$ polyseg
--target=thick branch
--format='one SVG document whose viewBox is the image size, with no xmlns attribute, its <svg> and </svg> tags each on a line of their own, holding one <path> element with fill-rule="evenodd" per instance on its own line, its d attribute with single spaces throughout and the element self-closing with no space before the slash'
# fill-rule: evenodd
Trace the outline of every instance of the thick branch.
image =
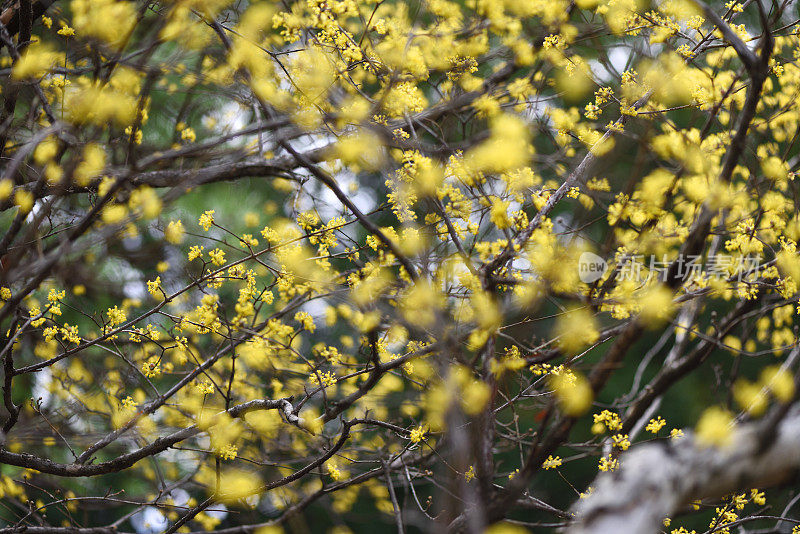
<svg viewBox="0 0 800 534">
<path fill-rule="evenodd" d="M 787 480 L 800 466 L 800 409 L 795 408 L 777 427 L 775 437 L 764 450 L 760 446 L 760 437 L 767 421 L 742 425 L 735 431 L 732 446 L 722 449 L 700 447 L 692 434 L 680 439 L 637 446 L 622 456 L 619 470 L 602 474 L 593 485 L 596 489 L 590 497 L 579 501 L 575 509 L 578 519 L 568 530 L 569 534 L 599 534 L 625 532 L 658 533 L 663 519 L 679 511 L 696 499 L 717 498 L 744 488 L 773 486 Z"/>
<path fill-rule="evenodd" d="M 195 425 L 186 428 L 175 432 L 167 436 L 159 438 L 147 445 L 130 453 L 119 456 L 109 461 L 96 464 L 65 464 L 57 463 L 45 458 L 26 453 L 15 453 L 5 450 L 0 450 L 0 462 L 20 467 L 34 469 L 43 473 L 59 476 L 74 477 L 95 476 L 120 471 L 133 465 L 140 460 L 160 453 L 177 443 L 203 432 Z M 288 399 L 271 400 L 267 399 L 257 399 L 232 407 L 227 413 L 232 417 L 239 417 L 254 410 L 280 409 L 287 413 L 286 405 L 288 405 L 288 413 L 292 414 L 291 405 Z M 297 425 L 301 422 L 296 416 L 292 415 L 294 419 L 289 421 Z"/>
</svg>

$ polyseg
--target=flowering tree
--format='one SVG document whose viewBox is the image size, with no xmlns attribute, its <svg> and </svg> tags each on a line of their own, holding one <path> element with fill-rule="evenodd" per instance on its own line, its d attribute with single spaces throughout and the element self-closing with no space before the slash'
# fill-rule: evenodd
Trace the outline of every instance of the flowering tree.
<svg viewBox="0 0 800 534">
<path fill-rule="evenodd" d="M 800 411 L 795 406 L 800 220 L 795 170 L 800 166 L 800 75 L 797 9 L 791 0 L 733 0 L 723 6 L 685 0 L 344 0 L 228 1 L 19 0 L 6 2 L 0 15 L 0 98 L 0 355 L 3 367 L 0 454 L 0 532 L 42 533 L 359 531 L 364 530 L 491 532 L 659 532 L 800 531 L 790 475 L 800 467 Z"/>
</svg>

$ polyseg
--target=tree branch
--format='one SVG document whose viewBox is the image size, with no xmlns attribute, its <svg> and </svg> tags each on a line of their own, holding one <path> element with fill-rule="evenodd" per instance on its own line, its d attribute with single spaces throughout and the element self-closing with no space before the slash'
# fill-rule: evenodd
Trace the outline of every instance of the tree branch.
<svg viewBox="0 0 800 534">
<path fill-rule="evenodd" d="M 800 410 L 796 406 L 785 419 L 778 424 L 774 439 L 762 450 L 760 437 L 768 420 L 742 425 L 734 431 L 733 442 L 729 449 L 702 448 L 691 433 L 680 439 L 635 446 L 621 456 L 620 467 L 617 471 L 601 474 L 593 485 L 596 489 L 588 498 L 580 500 L 575 508 L 578 520 L 566 531 L 570 534 L 615 534 L 619 532 L 656 533 L 665 517 L 672 515 L 695 500 L 705 498 L 717 498 L 744 488 L 773 486 L 785 481 L 800 467 Z"/>
</svg>

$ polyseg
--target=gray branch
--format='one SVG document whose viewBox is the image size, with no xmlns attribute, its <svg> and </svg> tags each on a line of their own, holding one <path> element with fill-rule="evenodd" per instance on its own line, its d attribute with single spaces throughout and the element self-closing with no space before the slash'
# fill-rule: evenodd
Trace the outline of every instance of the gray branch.
<svg viewBox="0 0 800 534">
<path fill-rule="evenodd" d="M 682 438 L 636 446 L 621 456 L 619 470 L 601 474 L 593 485 L 595 489 L 589 497 L 579 501 L 575 507 L 576 521 L 566 530 L 570 534 L 607 534 L 622 532 L 659 533 L 663 519 L 674 514 L 690 504 L 693 500 L 718 497 L 745 489 L 774 486 L 787 480 L 800 466 L 800 409 L 794 407 L 774 429 L 774 438 L 765 443 L 764 435 L 772 430 L 770 418 L 739 425 L 734 431 L 732 444 L 726 448 L 702 448 L 690 433 Z"/>
</svg>

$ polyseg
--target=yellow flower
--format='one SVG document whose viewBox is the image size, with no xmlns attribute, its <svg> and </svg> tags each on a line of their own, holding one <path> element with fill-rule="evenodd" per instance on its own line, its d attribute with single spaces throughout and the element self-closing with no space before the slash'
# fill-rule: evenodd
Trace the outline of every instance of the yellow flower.
<svg viewBox="0 0 800 534">
<path fill-rule="evenodd" d="M 199 221 L 199 225 L 206 231 L 208 231 L 210 227 L 214 224 L 214 216 L 215 210 L 206 210 L 200 217 Z"/>
<path fill-rule="evenodd" d="M 219 249 L 220 248 L 216 248 L 208 253 L 211 259 L 213 264 L 217 266 L 221 266 L 225 264 L 226 260 L 225 259 L 225 252 Z"/>
<path fill-rule="evenodd" d="M 795 384 L 791 373 L 782 367 L 776 366 L 769 366 L 763 369 L 760 378 L 760 384 L 771 392 L 780 402 L 787 403 L 794 397 L 795 391 Z"/>
<path fill-rule="evenodd" d="M 234 503 L 240 499 L 245 498 L 258 493 L 260 488 L 260 482 L 256 474 L 247 471 L 235 469 L 222 470 L 219 481 L 219 497 L 222 502 L 230 503 Z"/>
<path fill-rule="evenodd" d="M 12 72 L 12 78 L 16 80 L 42 77 L 57 60 L 58 54 L 48 45 L 40 43 L 34 43 L 27 47 L 19 59 L 14 65 Z"/>
<path fill-rule="evenodd" d="M 612 436 L 612 445 L 624 451 L 628 449 L 631 444 L 629 438 L 627 434 L 617 434 Z"/>
<path fill-rule="evenodd" d="M 666 423 L 664 419 L 659 416 L 654 419 L 650 419 L 650 420 L 645 428 L 645 430 L 654 434 L 657 434 Z"/>
<path fill-rule="evenodd" d="M 562 411 L 567 415 L 571 417 L 578 417 L 583 414 L 590 408 L 593 401 L 593 392 L 587 379 L 580 374 L 571 370 L 567 370 L 559 375 L 552 374 L 548 375 L 548 383 L 552 389 Z"/>
<path fill-rule="evenodd" d="M 745 379 L 738 379 L 732 387 L 733 397 L 739 407 L 752 416 L 758 417 L 766 411 L 768 404 L 767 389 L 756 383 L 752 383 Z"/>
<path fill-rule="evenodd" d="M 733 416 L 727 409 L 716 406 L 707 409 L 701 416 L 698 422 L 695 430 L 697 443 L 701 446 L 706 447 L 714 447 L 723 448 L 732 444 L 733 438 L 733 427 L 734 423 Z"/>
<path fill-rule="evenodd" d="M 426 429 L 421 425 L 411 430 L 410 435 L 410 441 L 413 443 L 418 443 L 424 439 L 426 434 Z"/>
<path fill-rule="evenodd" d="M 422 92 L 417 86 L 410 82 L 401 82 L 391 89 L 384 102 L 384 105 L 388 114 L 393 117 L 400 117 L 407 113 L 415 113 L 423 110 L 427 104 L 426 98 Z"/>
<path fill-rule="evenodd" d="M 170 221 L 164 233 L 165 235 L 165 239 L 170 243 L 175 244 L 179 244 L 184 240 L 185 231 L 181 221 L 177 220 L 178 221 Z"/>
<path fill-rule="evenodd" d="M 188 260 L 191 261 L 199 257 L 201 257 L 204 251 L 204 247 L 195 245 L 191 247 L 188 253 Z"/>
<path fill-rule="evenodd" d="M 142 364 L 142 371 L 144 375 L 148 378 L 152 378 L 157 377 L 161 374 L 161 369 L 158 357 L 152 357 Z"/>
<path fill-rule="evenodd" d="M 485 408 L 491 397 L 491 390 L 487 384 L 475 378 L 469 370 L 463 367 L 458 367 L 454 374 L 454 378 L 460 389 L 460 395 L 459 399 L 462 410 L 468 415 L 474 416 L 480 413 Z"/>
<path fill-rule="evenodd" d="M 128 211 L 126 206 L 118 204 L 110 204 L 103 209 L 101 216 L 104 223 L 109 224 L 114 224 L 119 223 L 127 217 Z"/>
<path fill-rule="evenodd" d="M 465 481 L 468 483 L 475 478 L 475 475 L 474 466 L 471 465 L 464 475 Z"/>
<path fill-rule="evenodd" d="M 67 25 L 65 22 L 61 21 L 60 23 L 61 27 L 57 32 L 58 35 L 61 35 L 66 37 L 70 37 L 75 35 L 75 29 Z"/>
<path fill-rule="evenodd" d="M 315 384 L 320 383 L 324 387 L 329 387 L 336 384 L 336 377 L 335 373 L 326 371 L 318 371 L 309 376 L 310 381 Z"/>
<path fill-rule="evenodd" d="M 260 221 L 259 216 L 257 213 L 251 211 L 244 214 L 244 222 L 247 227 L 254 227 L 258 226 Z"/>
<path fill-rule="evenodd" d="M 608 456 L 601 457 L 598 466 L 598 470 L 603 472 L 608 471 L 614 471 L 618 467 L 619 463 L 618 459 L 614 458 L 609 454 Z"/>
<path fill-rule="evenodd" d="M 129 202 L 129 207 L 133 210 L 141 211 L 142 215 L 147 219 L 155 218 L 161 212 L 162 202 L 155 190 L 147 186 L 134 190 L 131 194 Z"/>
<path fill-rule="evenodd" d="M 121 400 L 121 405 L 124 409 L 129 410 L 133 410 L 138 406 L 137 402 L 130 396 L 128 396 Z"/>
<path fill-rule="evenodd" d="M 213 394 L 215 389 L 213 384 L 208 379 L 203 381 L 197 382 L 196 381 L 195 386 L 199 393 L 203 395 L 208 395 Z"/>
<path fill-rule="evenodd" d="M 303 328 L 309 332 L 314 332 L 316 327 L 316 326 L 311 315 L 306 312 L 297 312 L 293 318 L 300 323 L 303 327 Z"/>
<path fill-rule="evenodd" d="M 228 444 L 218 451 L 218 455 L 221 459 L 226 460 L 231 460 L 236 458 L 238 453 L 238 447 L 232 444 Z"/>
<path fill-rule="evenodd" d="M 104 168 L 106 161 L 106 155 L 102 147 L 94 143 L 89 143 L 84 147 L 82 160 L 75 169 L 73 176 L 76 184 L 83 187 L 89 185 L 92 179 L 98 176 Z"/>
<path fill-rule="evenodd" d="M 342 474 L 337 465 L 335 461 L 329 460 L 326 464 L 327 470 L 328 468 L 328 473 L 334 481 L 338 481 L 342 478 Z"/>
<path fill-rule="evenodd" d="M 184 128 L 181 132 L 181 139 L 186 141 L 190 143 L 194 142 L 196 139 L 196 135 L 194 131 L 191 127 L 186 127 L 188 128 Z"/>
<path fill-rule="evenodd" d="M 73 24 L 81 35 L 98 38 L 116 47 L 124 43 L 136 24 L 136 9 L 133 3 L 113 0 L 72 0 L 70 7 L 73 17 Z"/>
<path fill-rule="evenodd" d="M 566 312 L 558 317 L 556 324 L 556 333 L 558 337 L 558 343 L 563 349 L 569 352 L 574 352 L 594 342 L 598 339 L 599 335 L 596 325 L 596 320 L 589 310 L 582 308 L 577 308 Z"/>
<path fill-rule="evenodd" d="M 64 326 L 59 330 L 62 336 L 62 340 L 72 343 L 78 344 L 81 342 L 81 338 L 79 334 L 77 326 L 71 326 L 65 322 Z"/>
<path fill-rule="evenodd" d="M 113 308 L 109 308 L 106 313 L 109 320 L 110 326 L 114 326 L 123 323 L 128 319 L 124 310 L 119 308 L 115 305 Z"/>
<path fill-rule="evenodd" d="M 542 468 L 546 470 L 553 469 L 558 467 L 562 465 L 562 459 L 558 456 L 552 457 L 554 456 L 548 456 L 546 460 L 543 463 Z"/>
<path fill-rule="evenodd" d="M 0 180 L 0 200 L 4 200 L 9 197 L 13 190 L 14 185 L 12 181 L 8 179 Z"/>
<path fill-rule="evenodd" d="M 157 276 L 155 280 L 147 281 L 147 290 L 153 297 L 157 297 L 161 292 L 161 281 L 160 276 Z"/>
<path fill-rule="evenodd" d="M 34 160 L 37 164 L 42 165 L 52 160 L 57 155 L 59 144 L 57 139 L 53 136 L 49 136 L 38 145 L 34 151 Z"/>
<path fill-rule="evenodd" d="M 507 213 L 510 203 L 506 201 L 495 199 L 492 203 L 490 211 L 490 220 L 497 228 L 502 229 L 510 227 L 511 223 L 508 217 Z"/>
<path fill-rule="evenodd" d="M 28 191 L 21 189 L 15 192 L 14 199 L 15 204 L 19 207 L 20 213 L 25 214 L 31 211 L 34 203 L 34 197 L 32 193 Z"/>
</svg>

